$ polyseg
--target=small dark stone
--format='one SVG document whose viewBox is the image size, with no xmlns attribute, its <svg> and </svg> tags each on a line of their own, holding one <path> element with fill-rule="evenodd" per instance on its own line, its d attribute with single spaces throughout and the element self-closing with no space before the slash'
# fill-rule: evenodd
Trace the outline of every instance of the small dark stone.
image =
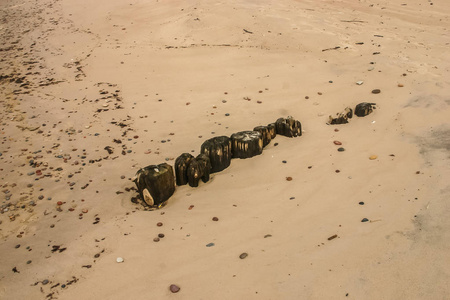
<svg viewBox="0 0 450 300">
<path fill-rule="evenodd" d="M 46 279 L 42 281 L 42 284 L 45 285 L 49 283 L 49 281 L 50 280 Z"/>
<path fill-rule="evenodd" d="M 212 219 L 213 221 L 217 221 L 220 220 L 216 217 L 213 217 Z"/>
<path fill-rule="evenodd" d="M 278 143 L 274 143 L 274 146 L 278 146 Z"/>
<path fill-rule="evenodd" d="M 371 91 L 373 92 L 371 93 L 375 94 L 379 94 L 381 92 L 380 89 L 375 89 Z"/>
<path fill-rule="evenodd" d="M 20 247 L 20 244 L 17 244 L 15 247 L 16 249 Z"/>
<path fill-rule="evenodd" d="M 162 233 L 159 233 L 158 236 L 159 238 L 163 238 L 166 236 Z"/>
<path fill-rule="evenodd" d="M 226 113 L 225 116 L 230 116 L 230 114 L 228 113 Z"/>
<path fill-rule="evenodd" d="M 285 160 L 283 160 L 282 163 L 286 164 L 288 162 Z"/>
<path fill-rule="evenodd" d="M 159 242 L 160 240 L 161 239 L 157 237 L 152 240 L 155 242 Z"/>
<path fill-rule="evenodd" d="M 178 285 L 173 284 L 171 285 L 170 286 L 170 290 L 172 293 L 176 293 L 180 291 L 180 287 L 176 286 Z"/>
<path fill-rule="evenodd" d="M 364 202 L 359 202 L 359 205 L 364 205 Z"/>
<path fill-rule="evenodd" d="M 163 226 L 163 223 L 162 222 L 158 222 L 157 225 L 159 227 Z"/>
<path fill-rule="evenodd" d="M 363 222 L 367 222 L 370 221 L 366 218 L 364 218 L 360 221 Z"/>
<path fill-rule="evenodd" d="M 96 258 L 100 257 L 100 253 L 98 253 L 94 255 L 94 258 Z"/>
<path fill-rule="evenodd" d="M 248 255 L 248 254 L 244 252 L 245 253 L 243 253 L 238 257 L 241 259 L 245 259 Z"/>
<path fill-rule="evenodd" d="M 30 260 L 29 260 L 25 263 L 30 264 L 33 262 Z"/>
<path fill-rule="evenodd" d="M 345 148 L 341 147 L 336 150 L 340 152 L 341 152 L 345 151 Z"/>
</svg>

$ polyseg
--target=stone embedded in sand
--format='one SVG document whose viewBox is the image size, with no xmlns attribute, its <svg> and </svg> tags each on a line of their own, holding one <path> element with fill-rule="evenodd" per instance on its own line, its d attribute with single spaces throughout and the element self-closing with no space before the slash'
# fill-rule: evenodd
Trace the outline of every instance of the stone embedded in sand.
<svg viewBox="0 0 450 300">
<path fill-rule="evenodd" d="M 171 284 L 169 288 L 172 293 L 178 293 L 180 291 L 180 287 L 174 284 Z"/>
<path fill-rule="evenodd" d="M 291 177 L 286 177 L 287 182 L 288 181 L 292 181 L 294 179 Z"/>
<path fill-rule="evenodd" d="M 160 240 L 160 238 L 156 237 L 152 240 L 155 242 L 159 242 Z"/>
<path fill-rule="evenodd" d="M 163 223 L 162 222 L 158 222 L 157 225 L 159 227 L 163 226 Z"/>
<path fill-rule="evenodd" d="M 370 221 L 366 218 L 364 218 L 360 221 L 363 222 L 367 222 Z"/>
<path fill-rule="evenodd" d="M 166 236 L 162 233 L 159 233 L 158 236 L 159 238 L 163 238 Z"/>
<path fill-rule="evenodd" d="M 377 155 L 372 155 L 368 158 L 371 160 L 373 160 L 377 159 Z"/>
<path fill-rule="evenodd" d="M 125 260 L 121 257 L 117 257 L 116 262 L 119 263 L 123 263 L 124 261 Z"/>
<path fill-rule="evenodd" d="M 343 144 L 339 141 L 335 140 L 333 143 L 336 145 L 341 145 Z"/>
<path fill-rule="evenodd" d="M 212 219 L 213 221 L 217 221 L 220 220 L 216 217 L 213 217 Z"/>
<path fill-rule="evenodd" d="M 241 259 L 245 259 L 248 255 L 248 254 L 244 252 L 245 253 L 243 253 L 238 257 Z"/>
<path fill-rule="evenodd" d="M 371 91 L 373 92 L 371 93 L 376 94 L 378 94 L 382 91 L 379 89 L 375 89 Z"/>
</svg>

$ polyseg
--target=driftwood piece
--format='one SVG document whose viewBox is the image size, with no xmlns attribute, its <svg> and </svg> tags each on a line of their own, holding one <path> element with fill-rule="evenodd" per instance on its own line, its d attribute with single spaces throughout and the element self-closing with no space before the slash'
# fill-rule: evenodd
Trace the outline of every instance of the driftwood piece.
<svg viewBox="0 0 450 300">
<path fill-rule="evenodd" d="M 357 115 L 359 117 L 363 117 L 372 113 L 375 108 L 376 103 L 368 103 L 364 102 L 357 105 L 356 104 L 355 111 L 355 115 Z"/>
<path fill-rule="evenodd" d="M 276 122 L 275 124 L 276 128 L 276 133 L 287 137 L 295 137 L 300 136 L 302 135 L 301 124 L 300 122 L 290 117 L 286 118 L 279 118 Z"/>
<path fill-rule="evenodd" d="M 336 124 L 345 124 L 349 122 L 347 121 L 353 117 L 353 111 L 351 108 L 347 107 L 346 107 L 343 112 L 339 113 L 337 113 L 335 118 L 333 118 L 330 114 L 329 119 L 327 124 L 333 125 Z"/>
<path fill-rule="evenodd" d="M 267 126 L 258 126 L 254 128 L 253 131 L 257 131 L 261 133 L 263 142 L 263 147 L 267 146 L 271 141 L 272 140 L 272 136 L 270 130 L 271 129 Z"/>
<path fill-rule="evenodd" d="M 210 177 L 211 165 L 209 157 L 205 154 L 199 154 L 197 157 L 192 159 L 189 164 L 187 171 L 187 176 L 190 187 L 197 187 L 201 178 L 204 183 L 209 181 Z"/>
<path fill-rule="evenodd" d="M 226 136 L 218 136 L 220 137 L 215 137 L 207 140 L 202 144 L 201 149 L 201 153 L 206 155 L 210 159 L 211 167 L 211 173 L 219 172 L 225 169 L 230 165 L 232 156 L 231 145 L 231 139 Z"/>
<path fill-rule="evenodd" d="M 261 133 L 257 131 L 244 131 L 242 132 L 235 133 L 231 135 L 232 150 L 233 158 L 241 158 L 243 159 L 252 157 L 261 154 L 263 149 L 263 138 Z"/>
<path fill-rule="evenodd" d="M 187 153 L 182 153 L 175 161 L 175 167 L 176 183 L 178 186 L 185 185 L 188 183 L 187 171 L 190 163 L 194 158 L 191 154 Z"/>
<path fill-rule="evenodd" d="M 175 188 L 175 180 L 172 166 L 165 163 L 157 165 L 151 165 L 141 169 L 137 172 L 134 181 L 141 197 L 148 206 L 160 206 L 173 195 Z"/>
</svg>

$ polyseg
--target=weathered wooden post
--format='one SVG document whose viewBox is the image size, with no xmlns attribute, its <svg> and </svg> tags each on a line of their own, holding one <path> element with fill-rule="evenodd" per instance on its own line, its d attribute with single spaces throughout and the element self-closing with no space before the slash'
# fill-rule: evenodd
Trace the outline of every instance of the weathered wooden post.
<svg viewBox="0 0 450 300">
<path fill-rule="evenodd" d="M 270 136 L 271 134 L 271 139 L 274 139 L 275 138 L 277 133 L 276 132 L 276 124 L 274 123 L 270 123 L 272 124 L 268 124 L 267 126 L 269 130 Z"/>
<path fill-rule="evenodd" d="M 375 108 L 376 103 L 368 103 L 364 102 L 357 105 L 356 104 L 355 111 L 355 115 L 357 115 L 359 117 L 363 117 L 372 113 Z"/>
<path fill-rule="evenodd" d="M 300 122 L 290 117 L 286 118 L 279 118 L 276 122 L 275 124 L 276 128 L 276 133 L 287 137 L 295 137 L 300 136 L 302 135 L 301 124 Z"/>
<path fill-rule="evenodd" d="M 333 118 L 330 114 L 328 124 L 332 125 L 337 124 L 345 124 L 349 122 L 347 121 L 353 117 L 353 111 L 351 108 L 347 107 L 346 107 L 343 112 L 339 113 L 337 113 L 335 118 Z"/>
<path fill-rule="evenodd" d="M 257 131 L 261 133 L 263 142 L 263 147 L 267 146 L 271 141 L 272 137 L 270 130 L 271 129 L 267 126 L 258 126 L 254 128 L 253 131 Z"/>
<path fill-rule="evenodd" d="M 261 154 L 263 149 L 263 141 L 262 134 L 257 131 L 245 131 L 241 132 L 235 133 L 231 135 L 232 146 L 232 150 L 233 158 L 249 158 Z"/>
<path fill-rule="evenodd" d="M 194 158 L 191 154 L 187 153 L 182 153 L 175 161 L 175 166 L 176 184 L 179 186 L 184 185 L 188 183 L 187 173 L 188 167 L 193 158 Z"/>
<path fill-rule="evenodd" d="M 215 137 L 207 140 L 202 144 L 201 149 L 201 153 L 206 155 L 210 159 L 211 167 L 211 173 L 219 172 L 225 169 L 230 165 L 232 156 L 231 145 L 231 139 L 226 136 L 218 136 L 220 137 Z"/>
<path fill-rule="evenodd" d="M 199 154 L 198 156 L 190 161 L 187 171 L 187 176 L 190 187 L 197 187 L 200 179 L 205 183 L 209 181 L 210 177 L 211 165 L 209 157 L 205 154 Z"/>
<path fill-rule="evenodd" d="M 137 171 L 134 181 L 142 200 L 149 206 L 159 206 L 173 195 L 175 188 L 175 180 L 172 166 L 165 163 L 157 165 L 150 165 Z"/>
</svg>

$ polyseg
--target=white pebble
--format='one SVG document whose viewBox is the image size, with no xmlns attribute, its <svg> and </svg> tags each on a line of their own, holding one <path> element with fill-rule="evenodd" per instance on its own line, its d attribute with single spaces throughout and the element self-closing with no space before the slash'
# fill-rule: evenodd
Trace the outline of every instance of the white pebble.
<svg viewBox="0 0 450 300">
<path fill-rule="evenodd" d="M 117 257 L 116 261 L 118 262 L 116 263 L 120 263 L 124 262 L 124 259 L 121 257 Z"/>
</svg>

